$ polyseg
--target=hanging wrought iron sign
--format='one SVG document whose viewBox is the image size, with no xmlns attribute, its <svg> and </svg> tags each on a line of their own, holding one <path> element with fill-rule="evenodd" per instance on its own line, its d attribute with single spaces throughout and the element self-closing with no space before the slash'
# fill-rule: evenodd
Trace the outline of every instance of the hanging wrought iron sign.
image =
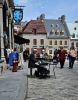
<svg viewBox="0 0 78 100">
<path fill-rule="evenodd" d="M 18 23 L 22 21 L 21 20 L 23 19 L 23 9 L 19 8 L 21 9 L 17 8 L 15 8 L 13 11 L 13 18 L 17 24 Z"/>
</svg>

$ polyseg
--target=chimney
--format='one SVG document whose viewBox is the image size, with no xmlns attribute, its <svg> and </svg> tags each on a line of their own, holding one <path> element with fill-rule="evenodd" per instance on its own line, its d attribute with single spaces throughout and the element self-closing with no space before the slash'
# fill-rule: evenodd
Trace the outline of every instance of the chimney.
<svg viewBox="0 0 78 100">
<path fill-rule="evenodd" d="M 65 15 L 62 15 L 61 17 L 61 21 L 64 22 L 65 20 Z"/>
</svg>

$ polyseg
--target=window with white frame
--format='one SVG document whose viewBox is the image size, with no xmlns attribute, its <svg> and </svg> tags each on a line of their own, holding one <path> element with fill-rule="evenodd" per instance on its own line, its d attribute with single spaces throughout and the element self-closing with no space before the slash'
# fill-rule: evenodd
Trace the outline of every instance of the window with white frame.
<svg viewBox="0 0 78 100">
<path fill-rule="evenodd" d="M 60 45 L 62 45 L 62 41 L 60 41 Z"/>
<path fill-rule="evenodd" d="M 55 40 L 54 44 L 57 45 L 57 40 Z"/>
<path fill-rule="evenodd" d="M 37 39 L 33 39 L 33 45 L 37 45 Z"/>
<path fill-rule="evenodd" d="M 49 43 L 49 45 L 52 45 L 52 40 L 50 40 Z"/>
<path fill-rule="evenodd" d="M 67 45 L 67 41 L 64 41 L 64 45 Z"/>
<path fill-rule="evenodd" d="M 44 39 L 40 39 L 40 45 L 44 45 Z"/>
</svg>

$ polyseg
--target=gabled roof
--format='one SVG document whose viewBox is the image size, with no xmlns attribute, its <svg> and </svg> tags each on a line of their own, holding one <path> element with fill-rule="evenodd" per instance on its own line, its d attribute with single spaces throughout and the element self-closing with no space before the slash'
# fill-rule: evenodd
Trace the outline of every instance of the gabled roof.
<svg viewBox="0 0 78 100">
<path fill-rule="evenodd" d="M 32 20 L 30 21 L 25 25 L 23 29 L 23 33 L 32 33 L 33 35 L 33 29 L 36 29 L 36 34 L 47 34 L 44 26 L 44 22 L 41 20 Z"/>
<path fill-rule="evenodd" d="M 49 35 L 48 38 L 64 38 L 69 37 L 70 34 L 68 30 L 67 26 L 65 22 L 63 24 L 61 20 L 57 19 L 45 19 L 44 22 L 45 28 L 48 34 L 50 33 L 53 28 L 54 31 L 58 30 L 59 32 L 63 31 L 64 33 L 64 35 L 58 35 L 52 34 L 54 35 Z"/>
</svg>

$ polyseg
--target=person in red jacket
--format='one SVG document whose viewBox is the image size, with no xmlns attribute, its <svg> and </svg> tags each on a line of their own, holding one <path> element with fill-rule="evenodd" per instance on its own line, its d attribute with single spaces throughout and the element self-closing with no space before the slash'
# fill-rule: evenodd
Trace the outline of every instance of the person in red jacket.
<svg viewBox="0 0 78 100">
<path fill-rule="evenodd" d="M 62 69 L 64 66 L 66 55 L 67 54 L 66 50 L 64 50 L 62 46 L 61 46 L 59 50 L 58 51 L 59 56 L 60 68 Z"/>
</svg>

